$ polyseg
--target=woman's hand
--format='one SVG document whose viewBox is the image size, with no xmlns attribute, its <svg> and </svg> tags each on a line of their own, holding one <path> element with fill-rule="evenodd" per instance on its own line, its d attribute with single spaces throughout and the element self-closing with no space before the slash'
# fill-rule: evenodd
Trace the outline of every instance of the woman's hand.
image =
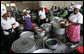
<svg viewBox="0 0 84 54">
<path fill-rule="evenodd" d="M 23 25 L 24 24 L 20 24 L 19 27 L 22 27 Z"/>
<path fill-rule="evenodd" d="M 65 24 L 66 20 L 62 21 L 60 21 L 60 23 Z"/>
<path fill-rule="evenodd" d="M 16 25 L 16 23 L 11 24 L 14 25 Z"/>
</svg>

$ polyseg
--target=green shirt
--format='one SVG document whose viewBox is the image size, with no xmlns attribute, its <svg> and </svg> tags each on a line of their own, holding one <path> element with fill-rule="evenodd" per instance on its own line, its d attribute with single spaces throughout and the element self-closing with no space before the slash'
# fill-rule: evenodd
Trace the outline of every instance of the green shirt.
<svg viewBox="0 0 84 54">
<path fill-rule="evenodd" d="M 62 17 L 62 18 L 66 16 L 67 14 L 65 11 L 63 14 L 59 14 L 61 13 L 57 14 L 58 17 Z"/>
</svg>

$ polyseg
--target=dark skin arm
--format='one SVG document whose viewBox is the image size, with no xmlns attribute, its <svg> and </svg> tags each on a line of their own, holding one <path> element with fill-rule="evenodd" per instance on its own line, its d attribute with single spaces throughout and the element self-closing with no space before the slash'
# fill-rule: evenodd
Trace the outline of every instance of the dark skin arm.
<svg viewBox="0 0 84 54">
<path fill-rule="evenodd" d="M 19 24 L 19 27 L 22 27 L 23 25 L 24 24 Z"/>
<path fill-rule="evenodd" d="M 69 23 L 69 25 L 81 25 L 78 23 L 74 23 L 73 21 L 71 24 L 69 20 L 64 21 Z M 63 22 L 62 20 L 61 22 Z"/>
<path fill-rule="evenodd" d="M 70 24 L 68 25 L 81 25 L 78 23 L 74 23 L 73 21 L 71 24 L 69 20 L 66 21 Z"/>
</svg>

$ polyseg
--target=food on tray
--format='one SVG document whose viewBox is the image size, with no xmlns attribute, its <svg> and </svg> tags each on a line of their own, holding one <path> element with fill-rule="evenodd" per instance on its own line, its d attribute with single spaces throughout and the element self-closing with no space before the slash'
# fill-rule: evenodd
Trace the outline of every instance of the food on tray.
<svg viewBox="0 0 84 54">
<path fill-rule="evenodd" d="M 62 21 L 59 23 L 65 24 L 66 21 Z"/>
<path fill-rule="evenodd" d="M 44 31 L 44 29 L 37 29 L 40 31 Z"/>
</svg>

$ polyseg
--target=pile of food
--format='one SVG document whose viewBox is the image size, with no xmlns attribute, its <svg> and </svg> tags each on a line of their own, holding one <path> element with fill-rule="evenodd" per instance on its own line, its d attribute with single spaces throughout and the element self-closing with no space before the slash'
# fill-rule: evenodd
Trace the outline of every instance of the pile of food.
<svg viewBox="0 0 84 54">
<path fill-rule="evenodd" d="M 46 42 L 50 45 L 56 45 L 57 43 L 57 41 L 55 40 L 50 40 Z"/>
</svg>

